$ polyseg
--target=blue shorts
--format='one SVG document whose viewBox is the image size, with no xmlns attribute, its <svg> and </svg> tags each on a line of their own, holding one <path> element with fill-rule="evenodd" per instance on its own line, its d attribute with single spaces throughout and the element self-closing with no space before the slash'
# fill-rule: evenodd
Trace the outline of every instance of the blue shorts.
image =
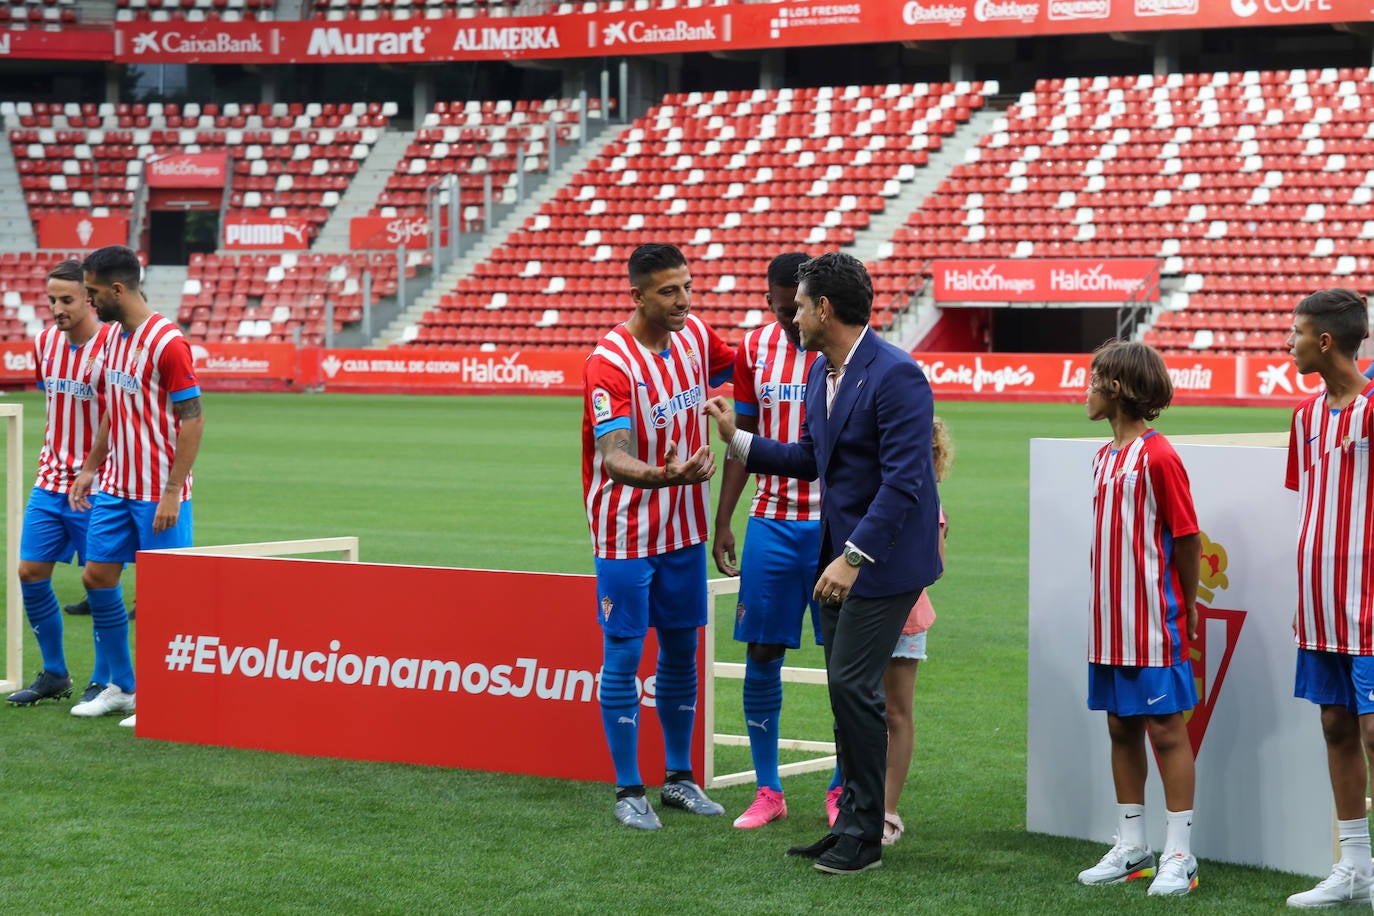
<svg viewBox="0 0 1374 916">
<path fill-rule="evenodd" d="M 912 634 L 904 634 L 900 636 L 892 654 L 892 658 L 899 658 L 921 660 L 927 660 L 927 630 Z"/>
<path fill-rule="evenodd" d="M 735 618 L 734 639 L 740 642 L 799 648 L 805 609 L 810 608 L 816 644 L 822 643 L 819 621 L 819 604 L 812 598 L 818 575 L 817 567 L 821 532 L 819 521 L 791 521 L 749 517 L 741 558 L 741 581 Z"/>
<path fill-rule="evenodd" d="M 1103 710 L 1122 717 L 1149 715 L 1161 716 L 1191 710 L 1199 701 L 1191 663 L 1185 662 L 1169 667 L 1121 666 L 1089 663 L 1088 708 L 1095 710 Z"/>
<path fill-rule="evenodd" d="M 22 561 L 70 563 L 75 553 L 78 564 L 84 565 L 87 533 L 90 512 L 71 509 L 66 493 L 56 493 L 36 487 L 31 492 L 24 517 L 19 556 Z"/>
<path fill-rule="evenodd" d="M 707 623 L 708 597 L 706 582 L 706 547 L 704 543 L 647 558 L 627 559 L 611 559 L 595 558 L 598 598 L 597 619 L 608 637 L 635 637 L 645 635 L 649 626 L 661 629 L 697 628 Z"/>
<path fill-rule="evenodd" d="M 111 563 L 133 563 L 136 551 L 190 547 L 193 542 L 193 523 L 192 500 L 182 502 L 177 523 L 174 527 L 158 534 L 153 533 L 152 528 L 158 502 L 120 498 L 101 492 L 93 498 L 89 516 L 87 559 L 92 562 Z"/>
<path fill-rule="evenodd" d="M 1296 663 L 1294 696 L 1316 704 L 1340 706 L 1359 715 L 1374 713 L 1374 656 L 1361 656 L 1298 648 Z"/>
</svg>

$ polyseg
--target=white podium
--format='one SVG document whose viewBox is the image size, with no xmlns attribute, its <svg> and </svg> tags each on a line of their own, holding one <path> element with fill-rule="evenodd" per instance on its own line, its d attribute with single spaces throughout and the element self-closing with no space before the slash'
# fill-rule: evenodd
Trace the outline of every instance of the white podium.
<svg viewBox="0 0 1374 916">
<path fill-rule="evenodd" d="M 1296 599 L 1297 494 L 1284 488 L 1287 433 L 1221 437 L 1170 437 L 1187 469 L 1204 542 L 1199 592 L 1200 633 L 1191 655 L 1201 701 L 1188 720 L 1197 763 L 1193 849 L 1200 859 L 1267 867 L 1317 876 L 1327 875 L 1332 861 L 1334 815 L 1317 706 L 1292 697 L 1295 651 L 1292 622 Z M 1086 708 L 1092 456 L 1104 439 L 1031 441 L 1030 466 L 1027 829 L 1110 844 L 1117 822 L 1105 714 Z M 1162 848 L 1165 823 L 1162 787 L 1152 758 L 1147 789 L 1147 824 L 1153 849 Z"/>
</svg>

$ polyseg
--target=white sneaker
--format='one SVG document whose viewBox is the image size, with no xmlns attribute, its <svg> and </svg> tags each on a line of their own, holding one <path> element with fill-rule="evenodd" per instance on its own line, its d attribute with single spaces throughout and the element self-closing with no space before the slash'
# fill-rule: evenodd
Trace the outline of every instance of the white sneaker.
<svg viewBox="0 0 1374 916">
<path fill-rule="evenodd" d="M 92 700 L 75 704 L 71 709 L 71 714 L 80 717 L 99 717 L 119 712 L 130 713 L 135 710 L 135 693 L 125 693 L 118 685 L 110 684 Z"/>
<path fill-rule="evenodd" d="M 1099 885 L 1125 882 L 1155 875 L 1155 858 L 1149 849 L 1126 846 L 1118 842 L 1101 859 L 1098 864 L 1079 873 L 1078 878 L 1079 882 L 1085 885 Z"/>
<path fill-rule="evenodd" d="M 1176 853 L 1167 856 L 1163 859 L 1148 890 L 1148 895 L 1158 896 L 1185 895 L 1197 886 L 1198 863 L 1195 857 Z"/>
<path fill-rule="evenodd" d="M 1292 895 L 1287 898 L 1287 905 L 1296 908 L 1319 908 L 1354 902 L 1363 902 L 1370 898 L 1371 889 L 1374 885 L 1374 875 L 1361 874 L 1348 862 L 1336 862 L 1330 875 L 1310 890 Z"/>
<path fill-rule="evenodd" d="M 127 727 L 132 728 L 136 726 L 136 714 L 120 720 L 119 725 L 122 727 Z"/>
</svg>

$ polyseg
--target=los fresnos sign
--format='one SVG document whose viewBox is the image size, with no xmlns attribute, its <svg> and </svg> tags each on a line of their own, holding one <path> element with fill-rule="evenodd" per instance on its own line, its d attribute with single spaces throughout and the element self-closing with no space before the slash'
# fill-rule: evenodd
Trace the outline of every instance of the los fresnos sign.
<svg viewBox="0 0 1374 916">
<path fill-rule="evenodd" d="M 479 19 L 255 22 L 116 22 L 113 60 L 124 63 L 325 63 L 562 58 L 901 41 L 1028 36 L 1108 31 L 1115 32 L 1316 24 L 1368 20 L 1367 0 L 1110 0 L 911 0 L 887 3 L 799 2 L 672 10 Z"/>
</svg>

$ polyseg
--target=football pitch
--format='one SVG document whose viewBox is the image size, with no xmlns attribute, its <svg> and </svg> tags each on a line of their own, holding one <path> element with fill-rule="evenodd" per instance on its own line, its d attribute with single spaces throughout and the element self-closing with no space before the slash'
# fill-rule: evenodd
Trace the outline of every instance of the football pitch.
<svg viewBox="0 0 1374 916">
<path fill-rule="evenodd" d="M 1162 908 L 1179 912 L 1274 913 L 1311 878 L 1201 861 L 1200 886 L 1188 899 L 1147 901 L 1145 884 L 1085 889 L 1074 881 L 1106 848 L 1025 832 L 1028 440 L 1034 436 L 1107 438 L 1109 427 L 1088 423 L 1080 404 L 939 403 L 956 443 L 956 458 L 941 494 L 950 520 L 946 575 L 930 592 L 938 615 L 916 686 L 916 757 L 901 805 L 907 833 L 876 872 L 852 879 L 826 878 L 782 851 L 826 832 L 822 803 L 828 772 L 785 778 L 790 817 L 759 830 L 737 831 L 729 823 L 752 799 L 752 785 L 713 791 L 729 816 L 713 820 L 665 811 L 663 831 L 646 835 L 615 824 L 607 785 L 424 767 L 318 759 L 139 740 L 110 719 L 77 720 L 66 701 L 1 711 L 0 906 L 4 912 L 595 913 L 757 912 L 1102 913 Z M 580 483 L 580 400 L 572 398 L 210 394 L 205 399 L 206 433 L 195 471 L 196 540 L 199 545 L 357 534 L 363 561 L 586 573 L 592 568 Z M 1172 408 L 1155 425 L 1167 435 L 1286 430 L 1289 407 Z M 789 685 L 782 729 L 791 737 L 829 738 L 828 705 L 821 687 Z M 91 669 L 90 619 L 67 617 L 66 644 L 74 678 L 84 682 Z M 26 412 L 23 493 L 28 493 L 42 433 L 40 396 L 17 395 Z M 378 610 L 404 628 L 407 617 L 448 611 L 450 596 L 413 594 Z M 738 681 L 721 681 L 716 693 L 717 731 L 743 733 Z M 60 566 L 55 583 L 62 603 L 81 597 L 78 572 Z M 747 748 L 720 748 L 717 773 L 749 768 Z M 739 661 L 723 600 L 717 659 Z M 789 664 L 821 666 L 815 646 L 789 654 Z M 330 608 L 301 593 L 298 612 L 328 616 Z M 26 677 L 40 667 L 31 635 L 24 633 Z M 1112 806 L 1106 798 L 1064 798 L 1065 805 Z M 591 608 L 569 607 L 566 612 L 593 627 Z M 747 502 L 741 501 L 734 530 L 742 538 Z M 1208 817 L 1207 798 L 1197 798 L 1197 817 Z"/>
</svg>

